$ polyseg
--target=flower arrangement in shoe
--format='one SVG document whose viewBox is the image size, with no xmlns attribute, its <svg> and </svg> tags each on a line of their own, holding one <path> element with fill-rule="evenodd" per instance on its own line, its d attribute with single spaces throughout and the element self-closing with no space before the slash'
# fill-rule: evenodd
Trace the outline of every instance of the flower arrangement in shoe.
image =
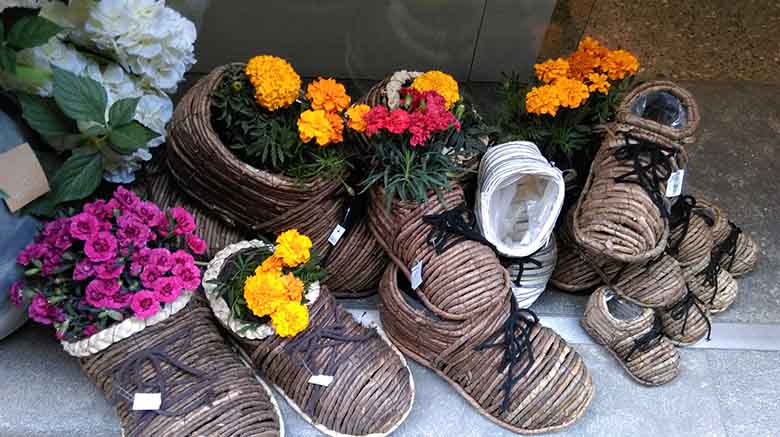
<svg viewBox="0 0 780 437">
<path fill-rule="evenodd" d="M 73 342 L 91 336 L 115 323 L 131 318 L 147 319 L 200 285 L 201 272 L 195 264 L 193 254 L 203 254 L 207 244 L 195 234 L 196 224 L 192 216 L 181 207 L 164 211 L 152 202 L 142 200 L 132 192 L 120 187 L 108 201 L 100 199 L 84 205 L 81 212 L 48 222 L 33 242 L 19 253 L 16 261 L 26 268 L 25 278 L 13 285 L 11 295 L 17 304 L 29 302 L 29 317 L 39 323 L 55 326 L 58 339 Z"/>
<path fill-rule="evenodd" d="M 365 136 L 373 149 L 373 154 L 369 158 L 369 171 L 362 183 L 364 190 L 383 183 L 388 206 L 394 198 L 424 202 L 430 189 L 437 192 L 449 189 L 452 175 L 463 170 L 462 164 L 469 159 L 476 157 L 484 150 L 484 123 L 472 106 L 461 98 L 457 81 L 452 76 L 440 71 L 429 71 L 421 74 L 402 71 L 394 74 L 387 83 L 385 91 L 386 103 L 370 107 L 365 104 L 354 105 L 347 110 L 348 127 L 354 131 Z"/>
<path fill-rule="evenodd" d="M 301 78 L 289 62 L 281 58 L 268 55 L 252 57 L 245 65 L 239 64 L 229 65 L 212 95 L 212 121 L 223 142 L 229 146 L 240 159 L 256 167 L 302 179 L 313 177 L 341 178 L 349 168 L 348 155 L 344 147 L 339 147 L 343 142 L 344 119 L 343 112 L 352 101 L 343 84 L 328 78 L 318 78 L 307 85 L 304 92 Z"/>
<path fill-rule="evenodd" d="M 324 276 L 324 271 L 320 268 L 316 255 L 312 255 L 312 242 L 308 237 L 293 229 L 284 232 L 277 237 L 275 246 L 258 240 L 240 243 L 227 248 L 212 261 L 205 276 L 204 285 L 207 295 L 218 318 L 237 334 L 259 339 L 274 333 L 283 337 L 294 336 L 307 328 L 309 319 L 307 303 L 314 300 L 319 292 L 319 282 Z M 230 255 L 223 263 L 220 259 L 223 253 Z M 210 281 L 212 273 L 216 278 Z"/>
<path fill-rule="evenodd" d="M 639 63 L 636 57 L 626 50 L 610 50 L 591 37 L 585 37 L 580 43 L 577 50 L 567 58 L 550 59 L 534 66 L 535 78 L 528 86 L 522 85 L 518 75 L 513 75 L 503 82 L 501 90 L 505 100 L 504 110 L 501 116 L 501 142 L 515 139 L 530 140 L 540 145 L 547 158 L 559 161 L 568 158 L 591 142 L 593 126 L 614 120 L 620 94 L 629 88 L 634 76 L 639 71 Z"/>
</svg>

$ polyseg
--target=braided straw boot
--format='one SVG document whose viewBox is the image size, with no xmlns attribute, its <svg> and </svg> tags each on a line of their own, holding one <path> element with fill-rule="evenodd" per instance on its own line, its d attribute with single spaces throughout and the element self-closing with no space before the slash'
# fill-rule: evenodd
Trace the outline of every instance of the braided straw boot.
<svg viewBox="0 0 780 437">
<path fill-rule="evenodd" d="M 280 437 L 284 435 L 281 414 L 268 386 L 256 378 L 251 370 L 224 340 L 204 299 L 199 292 L 192 295 L 185 293 L 169 308 L 147 320 L 128 319 L 77 343 L 63 343 L 68 354 L 81 357 L 81 369 L 116 406 L 124 436 L 208 436 L 221 437 L 236 436 Z M 158 410 L 133 411 L 134 398 L 136 393 L 161 393 L 162 402 Z"/>
<path fill-rule="evenodd" d="M 600 287 L 590 296 L 581 325 L 596 342 L 605 346 L 624 368 L 632 378 L 642 384 L 654 386 L 666 384 L 671 381 L 679 374 L 680 358 L 678 351 L 663 335 L 661 323 L 652 309 L 640 307 L 619 297 L 606 287 Z"/>
<path fill-rule="evenodd" d="M 255 240 L 228 246 L 211 261 L 204 277 L 204 288 L 216 317 L 227 329 L 253 367 L 266 380 L 273 384 L 291 406 L 306 421 L 327 435 L 336 437 L 359 436 L 379 437 L 389 435 L 405 420 L 411 410 L 414 398 L 414 385 L 411 373 L 403 356 L 375 327 L 366 327 L 356 321 L 335 300 L 328 290 L 317 283 L 311 284 L 305 295 L 309 313 L 308 328 L 293 337 L 282 337 L 276 334 L 270 323 L 248 323 L 233 317 L 225 300 L 216 293 L 217 282 L 228 259 L 251 247 L 259 247 L 267 243 Z"/>
<path fill-rule="evenodd" d="M 486 244 L 470 240 L 481 237 L 473 222 L 461 235 L 453 236 L 446 225 L 430 225 L 426 222 L 455 224 L 453 212 L 464 206 L 464 196 L 460 187 L 443 195 L 444 207 L 434 194 L 423 205 L 395 201 L 389 212 L 384 209 L 383 193 L 379 189 L 372 192 L 371 223 L 373 232 L 394 261 L 387 268 L 380 283 L 381 315 L 384 327 L 390 340 L 409 357 L 431 369 L 447 381 L 474 407 L 493 422 L 514 432 L 523 434 L 550 432 L 567 427 L 583 415 L 594 394 L 591 376 L 582 359 L 564 340 L 551 330 L 542 326 L 532 311 L 520 308 L 512 297 L 509 276 L 492 250 Z M 419 277 L 421 283 L 412 291 L 411 280 Z M 421 276 L 418 268 L 408 268 L 422 261 Z"/>
</svg>

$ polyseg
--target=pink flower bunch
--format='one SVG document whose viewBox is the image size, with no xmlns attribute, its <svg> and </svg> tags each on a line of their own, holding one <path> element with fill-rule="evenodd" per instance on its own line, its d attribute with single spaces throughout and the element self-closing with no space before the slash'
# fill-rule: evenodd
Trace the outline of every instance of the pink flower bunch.
<svg viewBox="0 0 780 437">
<path fill-rule="evenodd" d="M 193 256 L 205 253 L 207 244 L 195 233 L 197 225 L 191 214 L 179 206 L 164 212 L 152 202 L 142 200 L 132 191 L 119 187 L 109 200 L 98 200 L 84 205 L 80 213 L 47 223 L 34 241 L 18 254 L 17 262 L 26 268 L 27 274 L 23 282 L 14 283 L 11 290 L 11 299 L 18 305 L 29 299 L 29 315 L 34 321 L 57 327 L 59 336 L 73 341 L 91 335 L 105 328 L 108 323 L 131 317 L 148 318 L 157 313 L 163 305 L 173 303 L 184 291 L 198 289 L 202 276 Z"/>
<path fill-rule="evenodd" d="M 370 137 L 384 130 L 391 134 L 400 135 L 409 134 L 409 144 L 414 147 L 425 144 L 434 133 L 445 131 L 451 127 L 460 130 L 460 123 L 452 113 L 446 110 L 445 99 L 439 94 L 434 91 L 420 92 L 412 88 L 401 88 L 401 94 L 402 104 L 398 108 L 391 110 L 382 105 L 374 106 L 362 117 L 366 124 L 366 134 Z"/>
</svg>

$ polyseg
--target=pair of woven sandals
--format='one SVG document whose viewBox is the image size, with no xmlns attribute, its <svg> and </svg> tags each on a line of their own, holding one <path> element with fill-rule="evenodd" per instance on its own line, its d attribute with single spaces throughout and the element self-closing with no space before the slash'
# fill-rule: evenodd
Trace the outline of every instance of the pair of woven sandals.
<svg viewBox="0 0 780 437">
<path fill-rule="evenodd" d="M 618 111 L 617 122 L 606 127 L 606 136 L 592 164 L 591 171 L 576 205 L 563 220 L 557 234 L 561 257 L 550 282 L 564 291 L 578 292 L 602 285 L 590 297 L 582 323 L 587 332 L 598 342 L 606 346 L 636 380 L 649 385 L 659 385 L 671 381 L 679 372 L 679 356 L 674 346 L 692 345 L 711 333 L 711 314 L 726 310 L 737 298 L 737 285 L 733 277 L 746 273 L 755 267 L 758 255 L 756 243 L 728 219 L 722 210 L 710 202 L 695 199 L 685 193 L 685 170 L 689 161 L 684 145 L 691 142 L 699 121 L 696 103 L 687 91 L 670 82 L 648 82 L 636 88 L 626 96 Z"/>
</svg>

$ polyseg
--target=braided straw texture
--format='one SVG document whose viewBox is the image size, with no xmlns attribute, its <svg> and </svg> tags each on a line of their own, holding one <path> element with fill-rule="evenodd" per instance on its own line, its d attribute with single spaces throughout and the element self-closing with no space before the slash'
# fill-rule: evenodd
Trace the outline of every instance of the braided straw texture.
<svg viewBox="0 0 780 437">
<path fill-rule="evenodd" d="M 343 185 L 339 182 L 316 179 L 301 181 L 255 168 L 239 160 L 221 141 L 211 125 L 210 94 L 219 82 L 226 67 L 219 67 L 196 83 L 183 97 L 176 108 L 169 129 L 168 167 L 181 188 L 204 205 L 206 209 L 214 212 L 231 224 L 235 224 L 269 235 L 276 235 L 288 229 L 295 228 L 310 237 L 320 254 L 324 254 L 328 246 L 327 239 L 343 215 L 347 198 Z M 365 223 L 360 222 L 332 248 L 326 266 L 331 274 L 325 284 L 348 296 L 363 293 L 374 288 L 385 262 L 381 249 L 371 238 Z"/>
<path fill-rule="evenodd" d="M 506 375 L 502 364 L 503 350 L 497 347 L 478 351 L 474 349 L 500 329 L 509 315 L 511 294 L 508 274 L 492 250 L 483 244 L 472 241 L 460 241 L 439 257 L 426 241 L 430 226 L 423 223 L 422 217 L 427 214 L 439 214 L 464 203 L 463 191 L 457 186 L 453 191 L 444 194 L 445 208 L 433 194 L 424 205 L 395 201 L 388 212 L 384 208 L 383 192 L 378 189 L 373 191 L 370 213 L 372 230 L 394 260 L 387 268 L 380 284 L 380 313 L 387 335 L 405 354 L 443 377 L 482 414 L 499 425 L 518 433 L 538 433 L 558 430 L 570 425 L 584 413 L 594 394 L 590 373 L 579 355 L 561 338 L 551 330 L 536 323 L 530 332 L 530 340 L 535 360 L 529 371 L 511 389 L 509 408 L 501 413 L 501 405 L 504 398 L 501 386 Z M 399 282 L 410 276 L 407 266 L 418 260 L 424 261 L 423 281 L 416 293 L 419 300 L 413 300 L 402 290 Z"/>
<path fill-rule="evenodd" d="M 505 263 L 508 272 L 513 279 L 511 287 L 512 292 L 520 308 L 528 308 L 538 299 L 545 290 L 555 268 L 558 252 L 555 238 L 550 238 L 548 242 L 532 257 L 541 264 L 538 266 L 530 262 L 522 263 L 523 271 L 519 283 L 514 280 L 518 275 L 521 265 L 513 262 Z"/>
<path fill-rule="evenodd" d="M 312 354 L 303 366 L 297 355 L 292 355 L 285 349 L 295 338 L 285 338 L 274 335 L 263 340 L 255 340 L 234 336 L 258 372 L 277 387 L 295 410 L 321 431 L 332 436 L 384 436 L 394 431 L 410 413 L 414 398 L 414 386 L 410 370 L 403 356 L 381 335 L 377 335 L 363 342 L 332 342 L 325 338 L 318 339 L 303 352 Z M 319 297 L 309 308 L 309 329 L 316 327 L 326 328 L 339 323 L 347 328 L 341 334 L 348 336 L 364 335 L 376 328 L 368 328 L 355 321 L 333 298 L 324 287 Z M 308 382 L 311 377 L 319 372 L 333 356 L 342 360 L 338 366 L 332 383 L 325 388 Z M 319 397 L 314 406 L 313 414 L 304 407 L 314 395 Z"/>
<path fill-rule="evenodd" d="M 727 238 L 730 231 L 729 221 L 728 216 L 724 210 L 714 203 L 708 200 L 702 199 L 697 197 L 697 206 L 711 210 L 713 214 L 714 223 L 712 227 L 712 238 L 715 246 Z"/>
<path fill-rule="evenodd" d="M 664 334 L 672 343 L 678 346 L 688 346 L 696 343 L 707 335 L 709 326 L 708 322 L 710 317 L 706 305 L 701 305 L 701 312 L 695 305 L 681 314 L 676 314 L 669 308 L 657 310 L 657 315 L 662 320 Z"/>
<path fill-rule="evenodd" d="M 656 317 L 652 309 L 638 307 L 629 302 L 611 295 L 607 287 L 600 287 L 589 298 L 581 324 L 588 334 L 598 343 L 605 346 L 631 376 L 640 383 L 653 386 L 662 385 L 672 381 L 680 372 L 680 356 L 673 344 L 663 338 L 647 350 L 638 350 L 631 355 L 636 340 L 651 331 Z M 621 310 L 634 316 L 629 318 L 619 318 L 611 314 L 608 304 L 608 299 Z"/>
<path fill-rule="evenodd" d="M 132 411 L 130 403 L 120 402 L 116 408 L 123 430 L 123 436 L 176 436 L 195 435 L 221 437 L 240 435 L 244 436 L 273 437 L 283 436 L 281 417 L 279 410 L 267 386 L 260 382 L 222 338 L 203 296 L 195 295 L 186 308 L 166 320 L 112 345 L 99 353 L 81 359 L 82 370 L 108 397 L 113 388 L 112 372 L 120 366 L 133 354 L 164 342 L 184 330 L 191 330 L 191 342 L 177 342 L 167 347 L 167 353 L 188 366 L 206 372 L 212 381 L 172 407 L 175 411 L 180 410 L 201 399 L 207 389 L 214 393 L 213 401 L 194 410 L 184 416 L 168 417 L 157 414 L 145 428 L 141 428 L 138 412 Z M 194 383 L 188 383 L 186 374 L 163 363 L 161 368 L 169 382 L 177 384 L 175 389 L 167 394 L 171 396 L 194 389 Z M 147 362 L 142 373 L 145 381 L 151 381 L 155 375 L 154 369 Z"/>
<path fill-rule="evenodd" d="M 683 148 L 656 135 L 623 125 L 615 125 L 608 132 L 592 164 L 590 173 L 575 210 L 573 234 L 578 244 L 589 251 L 623 262 L 641 262 L 657 256 L 665 250 L 669 231 L 667 220 L 661 216 L 659 209 L 640 185 L 634 183 L 616 182 L 615 178 L 633 171 L 633 160 L 617 160 L 614 155 L 617 149 L 629 142 L 627 135 L 671 148 L 678 151 L 671 163 L 672 172 L 685 167 L 687 156 Z M 666 180 L 671 174 L 663 174 L 659 189 L 663 195 L 666 189 Z"/>
<path fill-rule="evenodd" d="M 602 284 L 603 282 L 600 275 L 591 265 L 583 251 L 579 249 L 571 235 L 571 229 L 569 223 L 573 214 L 568 213 L 555 233 L 558 249 L 558 258 L 550 282 L 554 286 L 562 291 L 575 293 L 581 292 Z"/>
<path fill-rule="evenodd" d="M 722 268 L 718 269 L 717 277 L 715 281 L 711 282 L 707 280 L 704 270 L 711 261 L 707 258 L 706 262 L 693 266 L 687 267 L 683 269 L 683 274 L 686 278 L 686 282 L 691 291 L 703 302 L 707 305 L 711 314 L 719 313 L 725 311 L 729 306 L 735 302 L 738 294 L 738 286 L 737 282 L 729 272 Z"/>
<path fill-rule="evenodd" d="M 700 121 L 700 116 L 697 103 L 689 91 L 670 81 L 649 81 L 635 87 L 624 97 L 620 106 L 617 111 L 616 118 L 619 122 L 635 126 L 647 131 L 655 133 L 672 140 L 690 143 L 694 141 L 694 136 Z M 678 98 L 686 112 L 686 125 L 680 128 L 674 128 L 640 116 L 631 111 L 636 101 L 644 95 L 656 92 L 666 92 Z"/>
<path fill-rule="evenodd" d="M 724 256 L 721 260 L 721 267 L 728 270 L 733 277 L 740 277 L 754 270 L 758 261 L 759 253 L 759 247 L 753 238 L 743 231 L 739 235 L 737 241 L 737 247 L 733 259 L 729 256 Z"/>
<path fill-rule="evenodd" d="M 704 260 L 709 260 L 713 247 L 712 229 L 702 217 L 694 213 L 690 217 L 688 224 L 688 228 L 684 238 L 682 238 L 685 226 L 682 223 L 670 229 L 670 241 L 680 241 L 677 252 L 674 257 L 682 267 L 686 267 L 699 264 Z"/>
</svg>

